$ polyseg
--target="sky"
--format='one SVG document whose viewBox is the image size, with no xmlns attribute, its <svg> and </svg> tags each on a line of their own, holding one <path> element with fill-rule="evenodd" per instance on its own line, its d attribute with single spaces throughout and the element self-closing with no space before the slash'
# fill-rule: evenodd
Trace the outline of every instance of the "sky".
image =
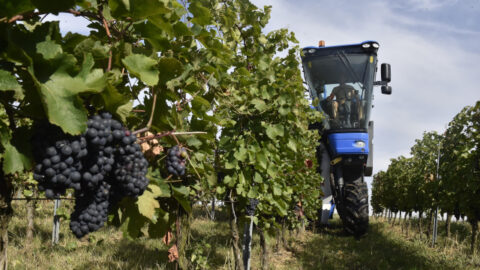
<svg viewBox="0 0 480 270">
<path fill-rule="evenodd" d="M 357 43 L 368 40 L 376 40 L 381 45 L 378 54 L 379 63 L 391 63 L 393 95 L 382 95 L 379 87 L 375 89 L 374 107 L 370 118 L 375 122 L 374 149 L 374 173 L 387 169 L 390 159 L 401 155 L 408 156 L 415 139 L 419 139 L 424 131 L 437 131 L 442 133 L 451 119 L 465 106 L 472 105 L 480 99 L 480 15 L 480 0 L 407 0 L 403 1 L 387 0 L 351 1 L 339 0 L 251 0 L 256 6 L 272 5 L 271 19 L 265 30 L 269 31 L 281 28 L 286 28 L 295 33 L 301 47 L 317 46 L 319 40 L 325 40 L 327 45 L 336 45 Z M 88 33 L 84 20 L 63 13 L 60 17 L 62 32 L 75 32 Z M 52 15 L 46 19 L 59 19 Z M 371 183 L 371 178 L 367 178 L 367 183 Z"/>
</svg>

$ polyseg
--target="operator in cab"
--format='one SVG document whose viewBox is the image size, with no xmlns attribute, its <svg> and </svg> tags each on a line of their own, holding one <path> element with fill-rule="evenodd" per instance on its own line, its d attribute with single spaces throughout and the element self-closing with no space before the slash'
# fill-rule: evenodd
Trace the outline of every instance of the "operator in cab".
<svg viewBox="0 0 480 270">
<path fill-rule="evenodd" d="M 332 101 L 335 96 L 335 100 L 333 102 L 333 118 L 338 121 L 339 113 L 339 107 L 343 105 L 343 117 L 345 121 L 345 127 L 351 127 L 350 121 L 351 107 L 351 101 L 354 95 L 355 91 L 354 87 L 346 84 L 346 80 L 345 76 L 341 76 L 340 81 L 340 85 L 333 89 L 330 95 L 327 99 Z"/>
</svg>

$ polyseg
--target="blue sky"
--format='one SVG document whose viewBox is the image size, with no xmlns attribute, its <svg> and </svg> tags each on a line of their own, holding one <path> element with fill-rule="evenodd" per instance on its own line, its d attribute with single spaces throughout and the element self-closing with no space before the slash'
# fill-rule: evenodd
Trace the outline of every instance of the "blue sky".
<svg viewBox="0 0 480 270">
<path fill-rule="evenodd" d="M 356 43 L 366 40 L 377 40 L 380 44 L 379 61 L 390 63 L 392 67 L 392 80 L 393 94 L 389 96 L 381 95 L 379 87 L 375 92 L 374 108 L 372 112 L 372 118 L 375 122 L 375 134 L 374 173 L 387 168 L 390 159 L 402 155 L 408 156 L 415 139 L 420 138 L 423 132 L 434 130 L 443 133 L 449 121 L 466 105 L 473 105 L 480 97 L 480 0 L 406 0 L 402 1 L 386 0 L 354 1 L 340 0 L 251 0 L 256 6 L 272 5 L 272 15 L 266 31 L 282 28 L 287 28 L 295 33 L 301 47 L 317 45 L 319 40 L 325 40 L 328 45 Z M 84 20 L 64 14 L 60 15 L 62 32 L 70 31 L 88 33 Z M 53 16 L 46 19 L 59 19 Z"/>
</svg>

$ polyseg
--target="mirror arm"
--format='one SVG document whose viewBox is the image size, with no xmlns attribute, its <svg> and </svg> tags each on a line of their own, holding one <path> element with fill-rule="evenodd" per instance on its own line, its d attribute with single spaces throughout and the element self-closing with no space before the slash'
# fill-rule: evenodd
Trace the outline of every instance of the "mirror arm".
<svg viewBox="0 0 480 270">
<path fill-rule="evenodd" d="M 383 86 L 383 85 L 387 86 L 388 84 L 388 82 L 386 81 L 376 81 L 372 84 L 375 86 Z"/>
</svg>

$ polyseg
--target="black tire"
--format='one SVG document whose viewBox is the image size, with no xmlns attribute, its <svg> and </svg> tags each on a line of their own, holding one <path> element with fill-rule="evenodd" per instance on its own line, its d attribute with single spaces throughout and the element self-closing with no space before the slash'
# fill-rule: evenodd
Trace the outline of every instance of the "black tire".
<svg viewBox="0 0 480 270">
<path fill-rule="evenodd" d="M 354 236 L 359 237 L 367 233 L 369 220 L 368 211 L 368 191 L 367 184 L 363 180 L 363 172 L 361 173 L 357 173 L 356 176 L 352 175 L 345 177 L 344 198 L 342 205 L 342 209 L 339 213 L 346 231 Z"/>
</svg>

